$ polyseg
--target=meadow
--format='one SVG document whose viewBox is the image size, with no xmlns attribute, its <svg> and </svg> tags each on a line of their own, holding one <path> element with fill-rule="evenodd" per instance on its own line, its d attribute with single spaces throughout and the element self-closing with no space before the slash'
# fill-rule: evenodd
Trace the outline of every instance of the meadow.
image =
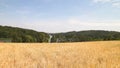
<svg viewBox="0 0 120 68">
<path fill-rule="evenodd" d="M 120 68 L 120 41 L 96 41 L 94 42 L 86 42 L 68 43 L 0 43 L 0 68 Z"/>
</svg>

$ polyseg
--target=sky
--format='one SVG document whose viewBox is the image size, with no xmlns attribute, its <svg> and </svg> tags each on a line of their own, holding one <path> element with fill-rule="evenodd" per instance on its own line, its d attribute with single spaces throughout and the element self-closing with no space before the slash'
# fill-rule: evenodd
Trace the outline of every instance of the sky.
<svg viewBox="0 0 120 68">
<path fill-rule="evenodd" d="M 78 31 L 89 30 L 103 30 L 116 31 L 120 31 L 120 0 L 0 0 L 0 25 L 6 26 L 10 26 L 23 28 L 30 29 L 42 32 L 48 32 L 52 33 L 59 32 Z"/>
</svg>

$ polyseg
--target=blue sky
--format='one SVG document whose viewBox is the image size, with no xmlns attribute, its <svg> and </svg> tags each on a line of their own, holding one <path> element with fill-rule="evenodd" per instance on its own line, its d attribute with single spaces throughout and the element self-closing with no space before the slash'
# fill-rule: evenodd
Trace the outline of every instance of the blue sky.
<svg viewBox="0 0 120 68">
<path fill-rule="evenodd" d="M 31 29 L 38 31 L 49 32 L 60 32 L 73 31 L 90 30 L 105 30 L 116 31 L 120 31 L 120 0 L 0 0 L 0 25 L 11 26 L 24 28 Z"/>
</svg>

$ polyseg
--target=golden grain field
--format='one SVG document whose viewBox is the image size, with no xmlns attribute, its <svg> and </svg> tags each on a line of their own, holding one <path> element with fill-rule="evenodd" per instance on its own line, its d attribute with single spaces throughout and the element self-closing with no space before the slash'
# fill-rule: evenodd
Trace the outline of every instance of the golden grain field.
<svg viewBox="0 0 120 68">
<path fill-rule="evenodd" d="M 120 68 L 120 41 L 103 41 L 99 42 L 89 42 L 71 43 L 36 43 L 0 43 L 0 68 Z"/>
</svg>

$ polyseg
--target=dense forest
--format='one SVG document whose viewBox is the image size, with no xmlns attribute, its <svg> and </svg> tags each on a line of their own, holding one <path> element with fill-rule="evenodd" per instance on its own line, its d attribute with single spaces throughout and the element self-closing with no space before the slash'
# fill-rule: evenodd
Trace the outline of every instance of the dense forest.
<svg viewBox="0 0 120 68">
<path fill-rule="evenodd" d="M 65 33 L 61 33 L 51 34 L 53 35 L 52 42 L 76 42 L 89 41 L 101 41 L 114 40 L 120 40 L 120 32 L 110 31 L 96 30 L 90 30 L 88 31 L 80 31 L 78 32 L 74 31 Z"/>
<path fill-rule="evenodd" d="M 90 41 L 98 41 L 113 40 L 120 40 L 120 32 L 110 31 L 97 30 L 81 31 L 76 32 L 76 31 L 69 32 L 63 33 L 50 33 L 52 34 L 48 33 L 50 34 L 43 32 L 38 32 L 33 30 L 20 28 L 16 27 L 4 26 L 0 26 L 0 43 L 1 41 L 6 42 L 36 42 L 40 43 L 44 42 L 48 42 L 49 38 L 49 34 L 53 36 L 52 37 L 51 42 L 75 42 Z"/>
<path fill-rule="evenodd" d="M 14 27 L 4 26 L 0 26 L 0 40 L 2 41 L 15 42 L 47 42 L 49 37 L 47 33 L 34 31 L 34 30 L 25 29 Z"/>
</svg>

